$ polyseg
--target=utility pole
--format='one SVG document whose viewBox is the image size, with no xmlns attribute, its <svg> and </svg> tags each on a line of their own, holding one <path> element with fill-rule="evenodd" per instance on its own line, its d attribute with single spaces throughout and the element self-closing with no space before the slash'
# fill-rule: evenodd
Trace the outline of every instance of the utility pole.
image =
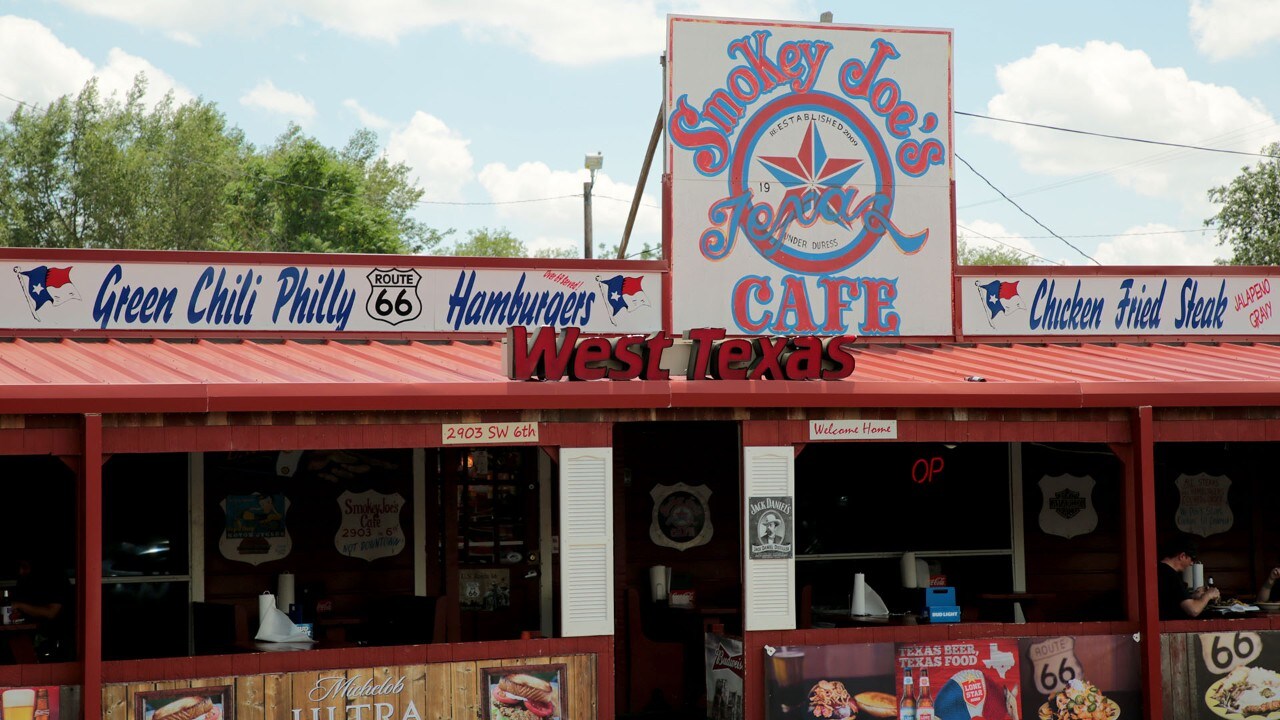
<svg viewBox="0 0 1280 720">
<path fill-rule="evenodd" d="M 603 154 L 598 152 L 593 154 L 586 154 L 584 161 L 584 167 L 590 171 L 590 180 L 584 183 L 584 259 L 593 259 L 593 242 L 591 197 L 596 171 L 602 168 L 603 162 Z"/>
</svg>

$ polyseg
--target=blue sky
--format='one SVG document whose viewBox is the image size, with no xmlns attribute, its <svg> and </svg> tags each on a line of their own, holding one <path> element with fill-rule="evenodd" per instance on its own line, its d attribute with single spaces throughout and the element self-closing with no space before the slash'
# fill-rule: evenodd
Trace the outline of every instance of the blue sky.
<svg viewBox="0 0 1280 720">
<path fill-rule="evenodd" d="M 211 99 L 257 145 L 267 145 L 292 121 L 330 145 L 340 145 L 360 126 L 376 130 L 391 157 L 408 162 L 426 193 L 419 217 L 438 228 L 507 227 L 532 247 L 582 248 L 582 200 L 583 162 L 584 153 L 602 151 L 606 160 L 595 184 L 595 236 L 611 244 L 619 240 L 654 120 L 663 98 L 660 61 L 666 13 L 811 21 L 830 9 L 837 23 L 954 29 L 954 110 L 1092 131 L 1251 152 L 1280 139 L 1280 0 L 1142 0 L 1060 3 L 924 0 L 908 3 L 676 0 L 364 0 L 5 0 L 0 3 L 0 95 L 0 113 L 11 113 L 14 99 L 39 105 L 76 90 L 94 73 L 108 89 L 125 88 L 136 71 L 146 71 L 155 90 Z M 1061 134 L 961 116 L 956 118 L 954 151 L 1051 229 L 1105 264 L 1208 264 L 1226 252 L 1200 226 L 1214 211 L 1204 191 L 1226 181 L 1256 159 Z M 962 164 L 956 163 L 957 222 L 975 245 L 999 241 L 1069 265 L 1090 262 L 1007 203 Z M 659 239 L 658 168 L 650 176 L 632 244 Z"/>
</svg>

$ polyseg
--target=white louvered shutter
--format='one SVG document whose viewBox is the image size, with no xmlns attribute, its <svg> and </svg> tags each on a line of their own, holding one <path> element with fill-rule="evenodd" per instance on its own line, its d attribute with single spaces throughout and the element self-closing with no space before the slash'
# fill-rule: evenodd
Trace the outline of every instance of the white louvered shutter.
<svg viewBox="0 0 1280 720">
<path fill-rule="evenodd" d="M 749 556 L 750 536 L 751 528 L 743 522 L 743 547 L 745 574 L 745 630 L 751 631 L 795 629 L 795 558 L 751 560 Z M 763 496 L 794 496 L 794 452 L 792 446 L 780 447 L 743 447 L 744 491 L 742 511 L 744 519 L 748 517 L 747 506 L 749 498 Z"/>
<path fill-rule="evenodd" d="M 613 572 L 613 513 L 612 492 L 613 448 L 561 448 L 560 453 L 560 524 L 561 630 L 564 637 L 614 635 Z"/>
</svg>

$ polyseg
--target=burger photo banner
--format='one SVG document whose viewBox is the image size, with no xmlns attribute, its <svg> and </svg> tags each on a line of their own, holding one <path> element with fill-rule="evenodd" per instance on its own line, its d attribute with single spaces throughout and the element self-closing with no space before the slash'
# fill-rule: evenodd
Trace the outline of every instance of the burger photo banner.
<svg viewBox="0 0 1280 720">
<path fill-rule="evenodd" d="M 673 321 L 676 331 L 713 326 L 746 335 L 949 335 L 953 332 L 951 291 L 952 261 L 952 156 L 951 31 L 676 16 L 669 17 L 666 86 L 666 166 L 671 177 Z"/>
<path fill-rule="evenodd" d="M 231 697 L 232 690 L 230 685 L 208 687 L 142 692 L 137 694 L 135 720 L 234 720 L 234 704 Z"/>
<path fill-rule="evenodd" d="M 563 720 L 566 716 L 564 665 L 543 665 L 524 667 L 496 667 L 483 669 L 483 707 L 485 720 Z"/>
</svg>

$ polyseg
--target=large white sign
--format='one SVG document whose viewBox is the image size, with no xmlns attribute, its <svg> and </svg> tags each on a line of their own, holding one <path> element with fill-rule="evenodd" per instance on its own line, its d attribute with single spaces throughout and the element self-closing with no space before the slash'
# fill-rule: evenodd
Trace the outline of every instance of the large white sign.
<svg viewBox="0 0 1280 720">
<path fill-rule="evenodd" d="M 0 328 L 12 329 L 381 332 L 502 332 L 511 326 L 576 327 L 599 333 L 647 333 L 661 329 L 661 276 L 657 273 L 624 273 L 594 270 L 519 270 L 475 268 L 404 268 L 389 256 L 387 266 L 247 265 L 184 263 L 128 263 L 57 261 L 0 261 L 12 267 L 11 279 L 0 278 Z"/>
<path fill-rule="evenodd" d="M 967 276 L 960 279 L 963 334 L 976 336 L 987 335 L 1272 335 L 1280 333 L 1280 323 L 1274 316 L 1272 288 L 1269 277 L 1253 276 L 1169 275 L 1053 276 L 995 275 L 978 277 Z"/>
<path fill-rule="evenodd" d="M 952 177 L 951 32 L 683 17 L 669 18 L 667 110 L 667 165 L 672 177 L 674 331 L 718 326 L 746 334 L 951 335 Z"/>
</svg>

